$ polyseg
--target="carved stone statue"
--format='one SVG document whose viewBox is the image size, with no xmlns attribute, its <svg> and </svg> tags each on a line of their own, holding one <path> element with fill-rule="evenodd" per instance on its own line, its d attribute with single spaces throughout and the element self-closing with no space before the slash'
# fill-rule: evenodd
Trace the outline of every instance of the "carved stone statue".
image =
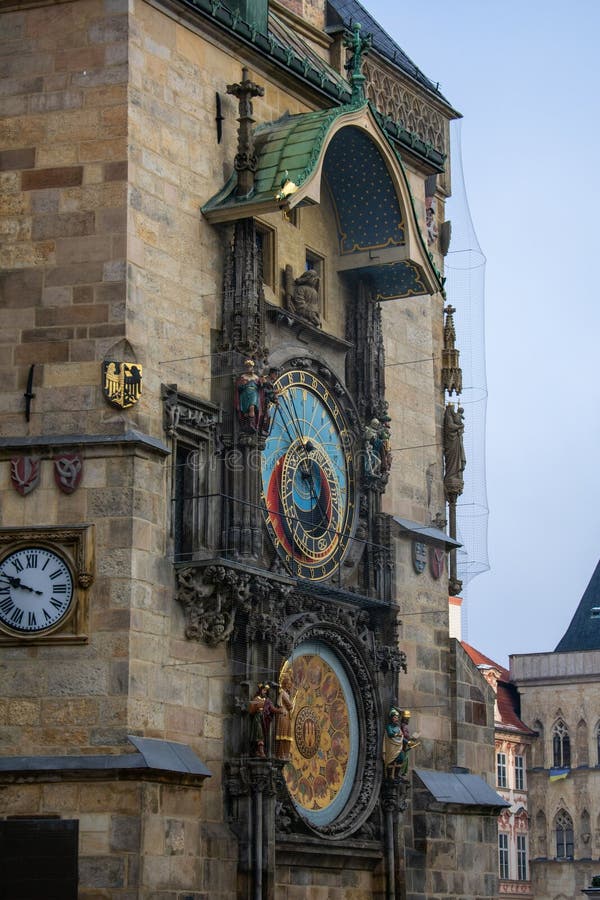
<svg viewBox="0 0 600 900">
<path fill-rule="evenodd" d="M 256 694 L 249 704 L 250 722 L 250 752 L 257 756 L 266 757 L 265 747 L 268 749 L 269 735 L 273 719 L 280 709 L 273 704 L 268 695 L 270 688 L 269 683 L 258 683 Z"/>
<path fill-rule="evenodd" d="M 249 359 L 244 362 L 244 371 L 237 379 L 235 385 L 235 395 L 234 400 L 240 423 L 245 430 L 257 431 L 259 418 L 262 411 L 261 396 L 261 380 L 255 371 L 255 364 L 253 360 Z"/>
<path fill-rule="evenodd" d="M 299 277 L 293 280 L 293 288 L 288 284 L 292 281 L 291 267 L 287 266 L 286 271 L 286 291 L 288 308 L 299 317 L 315 327 L 322 327 L 320 312 L 320 301 L 319 290 L 320 280 L 316 270 L 308 269 Z"/>
<path fill-rule="evenodd" d="M 376 477 L 388 473 L 391 467 L 392 457 L 390 445 L 390 439 L 391 433 L 389 427 L 390 417 L 385 414 L 383 422 L 374 417 L 364 429 L 365 449 L 365 462 L 364 466 L 366 475 Z"/>
<path fill-rule="evenodd" d="M 280 678 L 279 703 L 279 711 L 276 715 L 275 724 L 275 757 L 284 760 L 288 760 L 290 756 L 292 736 L 292 725 L 291 718 L 294 710 L 293 679 L 289 668 L 284 668 Z"/>
<path fill-rule="evenodd" d="M 464 430 L 464 409 L 460 406 L 455 409 L 454 404 L 450 403 L 446 407 L 444 419 L 444 485 L 447 495 L 460 495 L 464 487 L 463 473 L 466 466 L 466 459 L 463 440 Z"/>
<path fill-rule="evenodd" d="M 383 757 L 386 770 L 389 776 L 395 780 L 407 781 L 406 775 L 408 770 L 410 750 L 417 746 L 419 742 L 411 739 L 409 730 L 410 710 L 405 710 L 401 713 L 397 708 L 391 708 L 389 712 L 389 720 L 384 732 Z"/>
<path fill-rule="evenodd" d="M 379 430 L 380 424 L 379 419 L 373 418 L 368 425 L 364 427 L 365 447 L 365 474 L 373 476 L 378 476 L 381 472 L 381 463 Z"/>
</svg>

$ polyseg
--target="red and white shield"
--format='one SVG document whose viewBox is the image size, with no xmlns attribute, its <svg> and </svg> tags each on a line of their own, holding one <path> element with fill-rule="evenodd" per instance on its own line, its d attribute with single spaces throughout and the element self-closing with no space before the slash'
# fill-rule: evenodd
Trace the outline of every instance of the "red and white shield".
<svg viewBox="0 0 600 900">
<path fill-rule="evenodd" d="M 30 493 L 38 485 L 40 478 L 40 458 L 35 456 L 11 457 L 11 479 L 13 486 L 17 492 L 24 496 Z"/>
</svg>

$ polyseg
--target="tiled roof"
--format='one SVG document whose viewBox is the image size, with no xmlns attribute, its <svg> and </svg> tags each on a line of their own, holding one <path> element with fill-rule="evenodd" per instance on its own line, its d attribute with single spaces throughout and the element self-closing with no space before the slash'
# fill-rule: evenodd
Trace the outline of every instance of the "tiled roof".
<svg viewBox="0 0 600 900">
<path fill-rule="evenodd" d="M 600 607 L 600 562 L 599 562 L 583 595 L 566 632 L 556 647 L 554 652 L 568 652 L 600 649 Z"/>
<path fill-rule="evenodd" d="M 506 681 L 510 681 L 510 674 L 508 670 L 467 643 L 462 640 L 461 644 L 469 656 L 476 666 L 482 666 L 495 668 L 500 672 L 501 680 Z"/>
<path fill-rule="evenodd" d="M 524 733 L 533 734 L 532 730 L 519 718 L 519 697 L 517 689 L 510 681 L 510 674 L 508 670 L 463 641 L 462 646 L 475 665 L 479 668 L 494 668 L 501 674 L 496 685 L 496 701 L 499 718 L 498 722 L 505 728 L 517 730 Z"/>
</svg>

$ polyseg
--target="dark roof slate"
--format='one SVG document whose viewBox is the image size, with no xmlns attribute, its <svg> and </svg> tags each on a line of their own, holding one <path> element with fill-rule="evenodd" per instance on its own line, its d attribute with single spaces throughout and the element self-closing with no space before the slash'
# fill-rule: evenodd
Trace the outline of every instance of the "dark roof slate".
<svg viewBox="0 0 600 900">
<path fill-rule="evenodd" d="M 328 25 L 342 24 L 350 28 L 356 21 L 361 25 L 363 34 L 372 34 L 374 48 L 391 63 L 410 76 L 423 87 L 432 92 L 444 103 L 448 103 L 439 90 L 439 86 L 432 81 L 419 69 L 402 49 L 386 32 L 358 0 L 328 0 Z"/>
<path fill-rule="evenodd" d="M 570 623 L 564 635 L 555 648 L 555 652 L 568 652 L 600 649 L 600 560 L 582 597 Z M 598 610 L 598 615 L 591 615 L 594 609 Z"/>
</svg>

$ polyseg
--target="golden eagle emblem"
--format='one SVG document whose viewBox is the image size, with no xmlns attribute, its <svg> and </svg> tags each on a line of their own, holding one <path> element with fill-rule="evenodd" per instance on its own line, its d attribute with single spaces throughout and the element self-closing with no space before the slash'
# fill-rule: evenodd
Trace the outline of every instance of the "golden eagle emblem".
<svg viewBox="0 0 600 900">
<path fill-rule="evenodd" d="M 102 365 L 103 377 L 103 392 L 105 397 L 110 404 L 122 409 L 133 406 L 138 400 L 141 394 L 142 386 L 142 366 L 137 363 L 129 363 L 110 360 L 105 360 Z"/>
</svg>

